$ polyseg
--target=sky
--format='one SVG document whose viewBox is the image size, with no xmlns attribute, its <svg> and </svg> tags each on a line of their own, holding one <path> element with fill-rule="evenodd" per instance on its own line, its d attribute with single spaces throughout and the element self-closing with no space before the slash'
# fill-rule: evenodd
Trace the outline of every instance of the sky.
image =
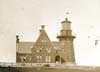
<svg viewBox="0 0 100 72">
<path fill-rule="evenodd" d="M 15 62 L 16 56 L 16 34 L 20 36 L 20 41 L 36 41 L 39 35 L 39 30 L 41 25 L 45 25 L 45 29 L 51 41 L 58 41 L 57 37 L 56 39 L 57 34 L 59 34 L 61 27 L 61 21 L 63 21 L 66 17 L 72 22 L 71 27 L 73 31 L 73 35 L 77 36 L 76 37 L 76 39 L 74 41 L 74 47 L 75 51 L 76 63 L 80 65 L 91 65 L 100 66 L 100 55 L 99 57 L 100 51 L 100 34 L 99 30 L 100 18 L 100 0 L 8 0 L 0 0 L 0 61 L 3 62 Z M 96 45 L 95 44 L 96 39 L 98 41 Z M 65 13 L 69 12 L 69 14 L 68 15 Z"/>
</svg>

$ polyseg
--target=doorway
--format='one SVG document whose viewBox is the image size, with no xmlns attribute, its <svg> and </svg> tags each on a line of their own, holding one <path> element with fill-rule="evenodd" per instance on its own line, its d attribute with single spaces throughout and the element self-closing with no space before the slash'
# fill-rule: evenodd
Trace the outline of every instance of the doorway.
<svg viewBox="0 0 100 72">
<path fill-rule="evenodd" d="M 59 55 L 58 54 L 55 58 L 55 63 L 60 63 L 61 60 Z"/>
</svg>

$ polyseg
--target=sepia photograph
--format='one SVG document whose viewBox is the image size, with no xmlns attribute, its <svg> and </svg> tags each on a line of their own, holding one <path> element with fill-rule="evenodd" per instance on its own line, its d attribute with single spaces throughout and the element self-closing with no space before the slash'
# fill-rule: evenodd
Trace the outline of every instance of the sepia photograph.
<svg viewBox="0 0 100 72">
<path fill-rule="evenodd" d="M 100 72 L 100 30 L 100 1 L 98 0 L 0 0 L 0 72 Z"/>
</svg>

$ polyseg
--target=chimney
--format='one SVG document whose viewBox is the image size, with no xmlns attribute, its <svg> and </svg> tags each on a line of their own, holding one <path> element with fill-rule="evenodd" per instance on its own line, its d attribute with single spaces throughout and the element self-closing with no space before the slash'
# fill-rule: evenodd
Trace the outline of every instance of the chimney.
<svg viewBox="0 0 100 72">
<path fill-rule="evenodd" d="M 19 37 L 20 36 L 16 35 L 16 43 L 19 43 Z"/>
<path fill-rule="evenodd" d="M 40 34 L 43 30 L 44 32 L 45 25 L 41 25 Z"/>
</svg>

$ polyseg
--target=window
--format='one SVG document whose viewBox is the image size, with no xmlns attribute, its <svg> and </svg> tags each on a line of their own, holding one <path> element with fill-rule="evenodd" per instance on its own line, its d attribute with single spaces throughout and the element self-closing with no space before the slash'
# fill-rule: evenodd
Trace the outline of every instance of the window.
<svg viewBox="0 0 100 72">
<path fill-rule="evenodd" d="M 42 62 L 42 56 L 36 56 L 37 60 L 37 62 Z"/>
<path fill-rule="evenodd" d="M 22 56 L 20 57 L 22 62 L 25 62 L 26 60 L 26 56 Z"/>
<path fill-rule="evenodd" d="M 42 48 L 37 48 L 37 51 L 35 52 L 41 52 L 42 50 Z"/>
<path fill-rule="evenodd" d="M 64 45 L 65 44 L 64 40 L 62 43 L 61 41 L 61 45 Z"/>
<path fill-rule="evenodd" d="M 40 40 L 43 42 L 46 42 L 46 40 L 44 39 Z"/>
<path fill-rule="evenodd" d="M 39 49 L 37 49 L 36 52 L 39 52 Z"/>
<path fill-rule="evenodd" d="M 50 56 L 46 56 L 46 62 L 50 62 L 51 61 L 51 57 Z"/>
<path fill-rule="evenodd" d="M 32 61 L 32 57 L 31 55 L 29 60 Z"/>
<path fill-rule="evenodd" d="M 50 53 L 51 52 L 50 48 L 46 48 L 46 51 Z"/>
<path fill-rule="evenodd" d="M 23 61 L 26 61 L 26 56 L 24 56 L 23 59 Z"/>
</svg>

